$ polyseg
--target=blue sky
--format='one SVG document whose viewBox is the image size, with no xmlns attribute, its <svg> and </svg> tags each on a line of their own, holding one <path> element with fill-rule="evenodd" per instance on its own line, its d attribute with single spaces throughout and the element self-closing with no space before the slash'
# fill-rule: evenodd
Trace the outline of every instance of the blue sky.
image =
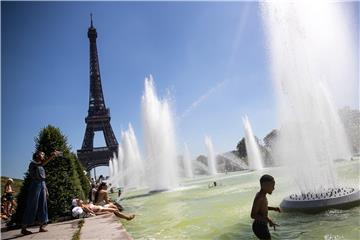
<svg viewBox="0 0 360 240">
<path fill-rule="evenodd" d="M 204 135 L 211 136 L 217 152 L 233 150 L 240 139 L 244 136 L 241 117 L 247 113 L 253 126 L 254 133 L 261 139 L 276 126 L 276 106 L 268 66 L 266 43 L 258 4 L 254 2 L 39 2 L 1 2 L 2 32 L 1 36 L 2 48 L 1 72 L 2 126 L 1 159 L 3 175 L 21 178 L 26 170 L 35 146 L 34 140 L 40 129 L 49 124 L 59 127 L 67 137 L 74 152 L 81 147 L 86 126 L 84 120 L 87 114 L 89 89 L 89 42 L 87 36 L 91 11 L 98 34 L 97 43 L 105 102 L 111 111 L 111 123 L 116 136 L 120 142 L 120 132 L 131 122 L 142 147 L 142 131 L 140 105 L 144 87 L 144 78 L 150 74 L 154 77 L 158 95 L 163 96 L 170 94 L 176 118 L 177 136 L 180 154 L 185 141 L 194 157 L 205 152 Z M 95 145 L 102 146 L 102 136 L 96 135 Z"/>
</svg>

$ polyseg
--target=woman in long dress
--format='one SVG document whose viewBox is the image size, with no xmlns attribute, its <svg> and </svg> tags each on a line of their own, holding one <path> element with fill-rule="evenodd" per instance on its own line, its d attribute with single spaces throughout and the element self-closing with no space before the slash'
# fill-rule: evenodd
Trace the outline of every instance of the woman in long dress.
<svg viewBox="0 0 360 240">
<path fill-rule="evenodd" d="M 22 228 L 21 233 L 25 235 L 32 234 L 32 232 L 26 229 L 28 225 L 33 225 L 35 222 L 40 224 L 39 232 L 44 232 L 48 231 L 43 227 L 48 221 L 48 216 L 47 201 L 48 191 L 46 187 L 45 180 L 45 171 L 44 166 L 51 160 L 55 157 L 60 155 L 62 153 L 58 151 L 53 152 L 49 158 L 45 159 L 45 153 L 41 151 L 38 151 L 33 154 L 33 159 L 29 166 L 30 185 L 29 185 L 27 197 L 26 202 L 26 206 L 24 214 L 22 220 Z"/>
</svg>

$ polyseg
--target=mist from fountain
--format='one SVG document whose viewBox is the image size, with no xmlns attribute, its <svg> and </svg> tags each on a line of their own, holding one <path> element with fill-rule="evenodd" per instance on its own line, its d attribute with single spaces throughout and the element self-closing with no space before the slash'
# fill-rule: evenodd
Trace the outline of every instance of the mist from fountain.
<svg viewBox="0 0 360 240">
<path fill-rule="evenodd" d="M 257 141 L 255 139 L 250 122 L 247 116 L 244 116 L 242 120 L 243 120 L 243 126 L 245 134 L 245 142 L 249 167 L 249 169 L 254 170 L 259 170 L 263 168 L 262 158 L 261 155 Z"/>
<path fill-rule="evenodd" d="M 193 178 L 193 172 L 191 156 L 190 151 L 186 143 L 184 145 L 184 150 L 183 161 L 185 177 L 189 178 Z"/>
<path fill-rule="evenodd" d="M 323 189 L 334 188 L 338 186 L 333 164 L 334 159 L 341 158 L 347 159 L 351 156 L 343 125 L 339 118 L 329 86 L 336 83 L 339 87 L 341 82 L 345 87 L 356 73 L 355 58 L 356 49 L 347 30 L 346 23 L 341 11 L 341 4 L 320 1 L 318 2 L 294 2 L 288 3 L 280 2 L 262 3 L 263 21 L 267 31 L 272 73 L 278 96 L 278 107 L 280 126 L 280 134 L 275 157 L 290 168 L 290 173 L 295 179 L 301 193 L 311 193 L 323 192 Z"/>
<path fill-rule="evenodd" d="M 194 174 L 195 174 L 197 169 L 201 171 L 201 172 L 205 172 L 205 174 L 210 174 L 209 171 L 209 170 L 208 166 L 203 163 L 199 161 L 195 161 L 193 162 L 194 166 Z"/>
<path fill-rule="evenodd" d="M 214 148 L 211 138 L 209 136 L 205 136 L 205 140 L 204 140 L 207 151 L 208 170 L 208 172 L 210 175 L 214 175 L 217 174 L 216 154 Z"/>
<path fill-rule="evenodd" d="M 144 187 L 145 183 L 144 179 L 145 175 L 145 168 L 143 160 L 142 160 L 140 152 L 135 133 L 131 124 L 129 122 L 128 130 L 122 131 L 121 136 L 121 145 L 123 157 L 123 167 L 124 187 L 125 189 L 136 188 Z"/>
<path fill-rule="evenodd" d="M 122 176 L 123 176 L 121 169 L 121 165 L 120 163 L 122 156 L 122 151 L 120 151 L 121 147 L 121 145 L 119 145 L 118 155 L 117 157 L 115 152 L 113 156 L 109 161 L 109 178 L 108 182 L 110 183 L 112 187 L 118 187 L 123 186 Z"/>
<path fill-rule="evenodd" d="M 229 161 L 230 161 L 231 164 L 241 169 L 249 169 L 249 165 L 245 163 L 243 159 L 240 158 L 233 153 L 231 152 L 226 152 L 228 153 L 218 154 L 221 156 Z"/>
<path fill-rule="evenodd" d="M 148 78 L 145 78 L 145 89 L 142 98 L 142 115 L 144 135 L 146 168 L 147 172 L 145 178 L 145 180 L 151 191 L 158 190 L 166 190 L 174 188 L 178 186 L 178 168 L 175 131 L 173 116 L 170 107 L 170 102 L 166 99 L 159 99 L 156 92 L 152 75 Z"/>
<path fill-rule="evenodd" d="M 112 179 L 113 179 L 115 174 L 113 168 L 113 158 L 110 158 L 109 163 L 109 178 Z"/>
<path fill-rule="evenodd" d="M 118 173 L 120 169 L 119 168 L 119 160 L 117 156 L 116 157 L 116 153 L 114 153 L 113 156 L 112 160 L 113 162 L 113 179 L 117 179 L 118 177 Z M 115 183 L 111 184 L 115 187 L 119 187 L 120 185 L 118 180 L 116 181 L 113 182 Z"/>
</svg>

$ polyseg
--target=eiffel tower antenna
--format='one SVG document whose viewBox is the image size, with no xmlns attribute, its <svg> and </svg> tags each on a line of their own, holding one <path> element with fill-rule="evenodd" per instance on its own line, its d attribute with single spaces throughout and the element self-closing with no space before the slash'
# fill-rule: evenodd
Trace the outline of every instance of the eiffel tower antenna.
<svg viewBox="0 0 360 240">
<path fill-rule="evenodd" d="M 90 14 L 91 22 L 91 28 L 93 28 L 93 21 L 92 16 L 93 16 L 91 12 Z"/>
</svg>

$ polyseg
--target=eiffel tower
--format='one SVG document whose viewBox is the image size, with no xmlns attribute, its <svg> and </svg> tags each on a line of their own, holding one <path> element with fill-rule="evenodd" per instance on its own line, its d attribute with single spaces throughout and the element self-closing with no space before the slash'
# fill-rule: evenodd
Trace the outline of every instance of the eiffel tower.
<svg viewBox="0 0 360 240">
<path fill-rule="evenodd" d="M 90 43 L 90 85 L 89 104 L 88 115 L 85 119 L 86 127 L 84 138 L 81 149 L 77 150 L 77 156 L 88 173 L 92 168 L 99 166 L 108 166 L 110 158 L 118 154 L 118 144 L 110 124 L 110 109 L 106 108 L 102 89 L 100 72 L 96 41 L 97 36 L 97 32 L 93 25 L 92 16 L 91 14 L 91 25 L 88 30 L 88 36 Z M 102 131 L 105 139 L 106 147 L 98 147 L 94 148 L 93 144 L 94 140 L 94 134 L 98 131 Z"/>
</svg>

